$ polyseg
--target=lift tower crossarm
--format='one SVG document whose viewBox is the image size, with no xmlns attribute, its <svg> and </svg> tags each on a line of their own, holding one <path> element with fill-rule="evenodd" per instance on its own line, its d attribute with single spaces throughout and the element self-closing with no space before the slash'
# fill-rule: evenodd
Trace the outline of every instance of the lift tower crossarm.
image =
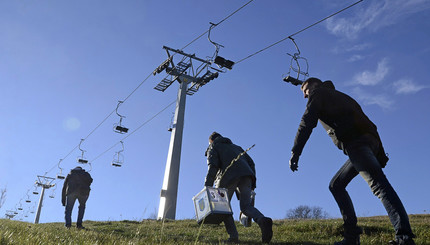
<svg viewBox="0 0 430 245">
<path fill-rule="evenodd" d="M 184 52 L 181 50 L 175 49 L 165 46 L 163 46 L 163 49 L 165 49 L 188 57 L 199 61 L 205 63 L 209 65 L 211 64 L 211 62 L 197 57 L 196 58 L 195 54 L 188 54 Z"/>
</svg>

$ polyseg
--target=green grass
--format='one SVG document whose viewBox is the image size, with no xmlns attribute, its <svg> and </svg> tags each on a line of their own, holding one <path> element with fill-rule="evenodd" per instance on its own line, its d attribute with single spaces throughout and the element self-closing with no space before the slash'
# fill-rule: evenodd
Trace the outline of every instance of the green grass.
<svg viewBox="0 0 430 245">
<path fill-rule="evenodd" d="M 0 219 L 0 245 L 9 244 L 41 244 L 122 244 L 222 244 L 222 241 L 228 238 L 223 225 L 204 225 L 200 227 L 195 220 L 161 221 L 150 220 L 136 221 L 112 221 L 106 222 L 84 221 L 85 230 L 79 230 L 75 228 L 66 229 L 62 223 L 35 224 L 10 220 Z M 274 233 L 272 244 L 305 244 L 309 245 L 322 244 L 331 244 L 342 239 L 342 219 L 330 219 L 328 220 L 276 220 L 273 227 Z M 394 236 L 394 232 L 388 218 L 384 216 L 380 217 L 359 218 L 359 225 L 364 228 L 364 233 L 361 237 L 362 244 L 387 244 Z M 411 215 L 410 219 L 413 230 L 417 236 L 415 240 L 417 244 L 430 244 L 430 215 Z M 260 244 L 261 238 L 260 230 L 255 223 L 247 229 L 237 222 L 241 244 Z"/>
</svg>

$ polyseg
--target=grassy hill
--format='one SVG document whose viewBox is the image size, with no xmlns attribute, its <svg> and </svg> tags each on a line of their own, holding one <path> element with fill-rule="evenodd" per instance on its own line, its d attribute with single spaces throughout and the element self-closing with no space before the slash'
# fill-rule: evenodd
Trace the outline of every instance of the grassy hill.
<svg viewBox="0 0 430 245">
<path fill-rule="evenodd" d="M 60 223 L 35 224 L 10 220 L 0 219 L 0 245 L 7 244 L 85 244 L 222 244 L 222 241 L 228 238 L 223 225 L 206 225 L 200 226 L 193 220 L 164 221 L 144 220 L 140 222 L 134 221 L 110 221 L 106 222 L 84 221 L 85 230 L 79 230 L 75 228 L 67 229 Z M 306 244 L 310 245 L 323 244 L 332 244 L 336 241 L 341 240 L 342 222 L 339 218 L 328 220 L 274 220 L 274 235 L 271 244 Z M 379 217 L 359 218 L 359 225 L 364 228 L 364 233 L 361 238 L 363 244 L 385 244 L 394 237 L 394 232 L 387 217 Z M 417 236 L 416 244 L 430 244 L 430 215 L 411 215 L 410 220 L 414 231 Z M 261 239 L 260 230 L 255 223 L 247 229 L 237 222 L 241 244 L 260 244 Z"/>
</svg>

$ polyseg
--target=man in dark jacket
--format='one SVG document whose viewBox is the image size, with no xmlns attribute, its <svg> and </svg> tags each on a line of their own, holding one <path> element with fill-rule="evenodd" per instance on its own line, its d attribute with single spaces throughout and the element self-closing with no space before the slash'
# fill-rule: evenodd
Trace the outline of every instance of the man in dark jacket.
<svg viewBox="0 0 430 245">
<path fill-rule="evenodd" d="M 352 202 L 346 188 L 352 179 L 359 174 L 365 179 L 374 194 L 381 200 L 396 231 L 396 238 L 389 244 L 415 244 L 413 240 L 414 235 L 412 232 L 407 214 L 400 199 L 382 171 L 388 159 L 385 153 L 376 127 L 364 113 L 358 103 L 347 95 L 336 90 L 331 81 L 323 82 L 316 78 L 309 78 L 303 83 L 301 88 L 305 97 L 308 101 L 305 112 L 301 120 L 295 140 L 290 161 L 290 167 L 293 172 L 298 169 L 298 160 L 306 143 L 319 120 L 337 147 L 342 150 L 349 158 L 332 179 L 329 187 L 340 209 L 344 222 L 344 240 L 334 244 L 360 244 L 359 236 L 363 230 L 357 226 L 357 220 Z"/>
<path fill-rule="evenodd" d="M 242 213 L 251 218 L 258 224 L 261 230 L 263 243 L 269 243 L 273 235 L 272 226 L 272 219 L 264 216 L 261 212 L 252 205 L 251 194 L 252 190 L 256 188 L 255 164 L 249 155 L 239 146 L 233 144 L 231 140 L 221 136 L 218 132 L 213 132 L 209 138 L 209 146 L 206 152 L 208 166 L 208 170 L 205 181 L 205 186 L 213 186 L 216 181 L 216 188 L 227 188 L 230 201 L 235 191 L 239 192 L 240 204 L 240 208 Z M 230 236 L 228 242 L 238 243 L 238 233 L 234 222 L 233 215 L 227 217 L 224 222 L 227 231 Z"/>
<path fill-rule="evenodd" d="M 79 206 L 77 222 L 77 229 L 83 229 L 82 222 L 85 210 L 87 200 L 89 196 L 90 190 L 90 186 L 93 180 L 88 172 L 87 172 L 79 166 L 71 170 L 71 171 L 67 176 L 64 183 L 62 191 L 62 205 L 65 206 L 65 226 L 70 229 L 71 225 L 71 215 L 75 201 L 78 200 L 79 202 Z"/>
</svg>

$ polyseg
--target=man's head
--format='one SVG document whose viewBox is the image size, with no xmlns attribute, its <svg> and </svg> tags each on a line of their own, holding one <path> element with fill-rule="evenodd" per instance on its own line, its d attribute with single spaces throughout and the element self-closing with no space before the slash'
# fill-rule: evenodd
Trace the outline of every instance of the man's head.
<svg viewBox="0 0 430 245">
<path fill-rule="evenodd" d="M 211 143 L 217 138 L 222 136 L 217 132 L 213 132 L 209 137 L 209 143 Z"/>
<path fill-rule="evenodd" d="M 304 95 L 304 98 L 308 98 L 311 92 L 317 87 L 322 84 L 322 82 L 321 80 L 317 78 L 311 77 L 312 78 L 308 78 L 306 81 L 305 80 L 301 86 L 301 89 Z"/>
</svg>

